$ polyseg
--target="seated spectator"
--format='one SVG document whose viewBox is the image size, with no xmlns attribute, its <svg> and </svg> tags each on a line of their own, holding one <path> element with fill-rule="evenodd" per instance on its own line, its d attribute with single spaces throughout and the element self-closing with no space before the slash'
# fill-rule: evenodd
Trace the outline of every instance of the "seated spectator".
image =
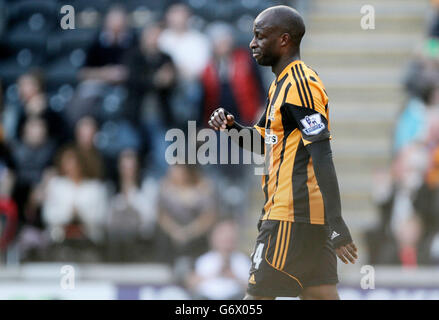
<svg viewBox="0 0 439 320">
<path fill-rule="evenodd" d="M 195 165 L 174 165 L 169 167 L 168 171 L 161 184 L 159 193 L 158 206 L 159 213 L 158 220 L 159 234 L 157 238 L 157 242 L 158 256 L 159 260 L 171 263 L 175 262 L 179 257 L 189 257 L 194 258 L 207 251 L 207 235 L 215 220 L 216 213 L 214 207 L 215 204 L 211 182 L 201 175 L 201 173 Z"/>
<path fill-rule="evenodd" d="M 12 192 L 15 181 L 15 167 L 10 148 L 7 145 L 5 141 L 4 132 L 2 127 L 0 124 L 0 182 L 1 180 L 0 187 L 0 194 L 9 198 L 12 194 Z"/>
<path fill-rule="evenodd" d="M 141 34 L 139 47 L 128 53 L 125 59 L 129 74 L 127 83 L 130 92 L 128 105 L 132 109 L 140 108 L 145 100 L 145 118 L 154 118 L 161 122 L 161 124 L 167 128 L 173 127 L 174 123 L 170 102 L 170 96 L 176 80 L 176 69 L 170 56 L 159 49 L 158 44 L 158 40 L 162 30 L 159 25 L 152 25 L 144 28 Z M 136 111 L 132 113 L 136 117 L 142 113 Z"/>
<path fill-rule="evenodd" d="M 425 147 L 421 144 L 412 144 L 404 149 L 396 161 L 394 167 L 394 180 L 396 184 L 393 207 L 391 213 L 390 227 L 395 237 L 398 250 L 399 260 L 403 266 L 416 266 L 419 262 L 419 256 L 418 247 L 424 234 L 424 229 L 419 214 L 414 207 L 413 200 L 417 191 L 421 187 L 427 166 L 428 157 Z"/>
<path fill-rule="evenodd" d="M 178 126 L 185 129 L 188 120 L 200 120 L 201 116 L 200 103 L 201 105 L 202 92 L 199 82 L 199 78 L 207 63 L 210 55 L 210 50 L 209 43 L 205 35 L 190 26 L 189 23 L 191 16 L 190 9 L 184 4 L 178 3 L 171 6 L 166 13 L 166 27 L 159 39 L 159 47 L 166 53 L 170 55 L 176 66 L 179 77 L 175 95 L 173 101 L 173 106 L 176 117 L 179 121 Z"/>
<path fill-rule="evenodd" d="M 425 54 L 420 54 L 412 63 L 407 74 L 405 86 L 409 94 L 408 100 L 398 118 L 395 128 L 393 150 L 395 154 L 401 150 L 410 143 L 421 140 L 425 140 L 426 130 L 428 126 L 428 114 L 430 110 L 439 104 L 439 88 L 437 84 L 439 83 L 439 64 L 436 58 L 427 57 Z"/>
<path fill-rule="evenodd" d="M 138 248 L 138 244 L 141 240 L 152 241 L 155 229 L 156 217 L 156 198 L 157 190 L 150 189 L 145 183 L 141 186 L 140 182 L 139 165 L 138 155 L 135 151 L 127 149 L 120 154 L 118 163 L 119 175 L 117 190 L 117 194 L 112 198 L 110 205 L 109 214 L 107 220 L 107 230 L 111 259 L 122 260 L 130 260 L 143 259 L 147 256 L 152 257 L 152 252 L 139 252 Z"/>
<path fill-rule="evenodd" d="M 166 146 L 165 139 L 166 130 L 174 127 L 175 123 L 171 106 L 171 99 L 177 76 L 175 67 L 169 55 L 161 51 L 158 47 L 158 39 L 161 33 L 161 28 L 157 25 L 152 25 L 144 29 L 141 35 L 139 48 L 135 49 L 127 55 L 126 61 L 129 71 L 128 85 L 129 95 L 127 106 L 130 110 L 130 114 L 134 117 L 133 122 L 139 122 L 142 128 L 143 140 L 147 147 L 147 158 L 148 168 L 153 168 L 157 172 L 157 176 L 162 176 L 166 170 L 166 162 L 162 161 Z"/>
<path fill-rule="evenodd" d="M 4 118 L 6 140 L 19 139 L 20 134 L 27 119 L 31 117 L 38 117 L 45 120 L 48 128 L 48 136 L 58 143 L 64 142 L 67 137 L 67 132 L 64 123 L 63 117 L 57 112 L 52 110 L 48 105 L 47 97 L 45 91 L 44 75 L 40 70 L 34 69 L 27 73 L 20 76 L 17 82 L 19 97 L 19 105 L 7 105 Z"/>
<path fill-rule="evenodd" d="M 120 85 L 126 81 L 128 73 L 126 68 L 123 64 L 123 56 L 135 45 L 135 38 L 128 26 L 128 19 L 127 14 L 124 8 L 118 5 L 110 8 L 105 18 L 103 27 L 94 41 L 87 51 L 85 65 L 79 72 L 78 77 L 80 81 L 72 100 L 68 104 L 66 108 L 66 118 L 69 124 L 71 130 L 77 121 L 84 116 L 89 115 L 93 116 L 101 122 L 109 119 L 107 118 L 116 118 L 124 115 L 122 105 L 126 94 L 124 90 Z"/>
<path fill-rule="evenodd" d="M 261 77 L 253 58 L 250 56 L 248 48 L 239 48 L 235 47 L 234 31 L 232 27 L 225 23 L 221 22 L 217 22 L 210 25 L 207 29 L 209 35 L 212 43 L 213 51 L 212 57 L 201 75 L 201 79 L 204 93 L 203 110 L 203 123 L 205 127 L 212 112 L 219 106 L 223 106 L 231 113 L 235 116 L 235 120 L 241 124 L 247 126 L 253 125 L 259 116 L 264 102 L 264 97 L 261 95 L 264 90 Z"/>
<path fill-rule="evenodd" d="M 178 3 L 173 5 L 167 10 L 165 19 L 166 21 L 166 27 L 159 39 L 159 45 L 162 50 L 170 55 L 175 63 L 181 77 L 186 81 L 190 81 L 198 78 L 205 67 L 208 61 L 210 53 L 209 43 L 205 35 L 190 26 L 189 21 L 192 15 L 188 6 L 182 3 Z"/>
<path fill-rule="evenodd" d="M 206 126 L 210 116 L 215 109 L 222 106 L 235 116 L 236 121 L 246 126 L 252 126 L 261 114 L 264 98 L 261 93 L 265 91 L 262 84 L 262 80 L 254 60 L 249 54 L 248 48 L 238 48 L 235 44 L 234 30 L 231 26 L 223 22 L 215 22 L 208 26 L 207 31 L 212 43 L 213 54 L 201 76 L 201 81 L 204 99 L 202 104 L 203 120 L 203 125 Z M 225 134 L 217 131 L 218 150 L 227 150 L 227 165 L 220 164 L 223 154 L 218 153 L 217 158 L 218 165 L 210 167 L 218 177 L 214 180 L 224 186 L 224 190 L 234 190 L 231 197 L 226 191 L 219 194 L 225 198 L 221 199 L 224 205 L 221 209 L 225 209 L 223 215 L 233 216 L 237 218 L 245 212 L 248 204 L 242 199 L 249 199 L 246 195 L 248 191 L 248 176 L 252 167 L 242 164 L 244 156 L 248 151 L 239 149 L 239 157 L 241 162 L 237 164 L 231 164 L 234 157 L 232 150 L 233 143 L 228 139 L 221 139 L 220 136 Z"/>
<path fill-rule="evenodd" d="M 3 255 L 6 251 L 10 243 L 15 239 L 18 216 L 17 206 L 11 195 L 15 180 L 15 176 L 13 171 L 14 165 L 8 148 L 5 143 L 2 128 L 0 125 L 0 264 L 3 259 Z"/>
<path fill-rule="evenodd" d="M 425 115 L 427 110 L 427 105 L 421 100 L 417 98 L 413 97 L 409 101 L 406 105 L 403 111 L 398 118 L 397 123 L 395 130 L 395 139 L 393 148 L 395 153 L 399 152 L 403 148 L 413 141 L 421 139 L 425 132 L 426 123 L 426 119 Z"/>
<path fill-rule="evenodd" d="M 95 146 L 95 139 L 98 129 L 96 121 L 91 116 L 87 116 L 80 119 L 76 125 L 75 132 L 75 146 L 80 155 L 84 160 L 84 174 L 85 178 L 90 179 L 103 179 L 105 171 L 104 161 L 103 160 L 100 153 Z"/>
<path fill-rule="evenodd" d="M 430 13 L 431 17 L 431 19 L 428 32 L 428 36 L 436 38 L 439 38 L 439 1 L 437 0 L 430 0 L 432 9 Z"/>
<path fill-rule="evenodd" d="M 107 83 L 119 83 L 125 81 L 127 76 L 127 71 L 122 62 L 123 55 L 134 45 L 134 38 L 132 33 L 128 28 L 128 23 L 127 14 L 124 8 L 120 6 L 112 6 L 106 15 L 103 29 L 90 47 L 88 51 L 84 69 L 81 72 L 80 77 L 84 80 L 92 80 L 101 81 Z"/>
<path fill-rule="evenodd" d="M 104 224 L 107 207 L 107 198 L 105 186 L 97 180 L 86 178 L 83 165 L 84 161 L 74 148 L 68 147 L 61 151 L 57 163 L 57 174 L 53 177 L 49 179 L 45 196 L 43 203 L 43 214 L 44 222 L 50 234 L 52 241 L 61 243 L 65 240 L 89 240 L 93 243 L 98 243 L 103 240 L 104 232 Z"/>
<path fill-rule="evenodd" d="M 211 235 L 210 242 L 211 250 L 196 259 L 193 273 L 189 277 L 187 281 L 188 288 L 192 291 L 195 298 L 202 299 L 216 299 L 220 300 L 229 299 L 242 299 L 246 289 L 251 262 L 248 256 L 238 251 L 237 246 L 238 231 L 236 223 L 232 221 L 224 221 L 216 225 Z"/>
<path fill-rule="evenodd" d="M 375 229 L 368 232 L 367 239 L 369 246 L 370 263 L 381 264 L 394 264 L 406 267 L 416 267 L 429 261 L 429 253 L 425 249 L 426 231 L 428 226 L 420 209 L 416 204 L 416 199 L 418 192 L 422 185 L 428 162 L 428 155 L 424 144 L 418 142 L 410 144 L 400 151 L 392 166 L 391 180 L 388 185 L 388 190 L 380 190 L 388 196 L 380 198 L 381 222 Z M 382 179 L 378 188 L 383 189 L 381 183 Z"/>
<path fill-rule="evenodd" d="M 23 127 L 22 139 L 11 144 L 12 157 L 15 165 L 16 181 L 13 196 L 18 206 L 20 218 L 20 222 L 30 225 L 41 226 L 40 217 L 40 200 L 38 195 L 39 185 L 42 180 L 46 169 L 52 164 L 52 160 L 55 150 L 54 142 L 49 137 L 46 121 L 41 118 L 31 117 L 26 120 Z"/>
</svg>

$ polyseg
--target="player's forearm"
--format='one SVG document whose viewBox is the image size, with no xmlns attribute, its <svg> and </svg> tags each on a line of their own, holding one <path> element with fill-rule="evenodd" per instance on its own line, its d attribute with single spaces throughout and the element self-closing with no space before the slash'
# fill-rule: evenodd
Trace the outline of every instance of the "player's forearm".
<svg viewBox="0 0 439 320">
<path fill-rule="evenodd" d="M 311 156 L 313 162 L 313 166 L 316 177 L 324 202 L 326 219 L 331 229 L 331 239 L 336 247 L 342 245 L 352 242 L 351 236 L 341 214 L 341 204 L 339 188 L 329 140 L 323 140 L 309 144 L 306 148 Z"/>
<path fill-rule="evenodd" d="M 235 121 L 233 125 L 227 127 L 230 138 L 242 148 L 251 152 L 254 152 L 260 155 L 264 155 L 264 150 L 265 144 L 264 140 L 257 130 L 253 127 L 247 127 L 241 125 Z M 233 129 L 235 129 L 238 134 L 233 134 Z M 249 139 L 245 139 L 244 137 L 250 137 Z"/>
</svg>

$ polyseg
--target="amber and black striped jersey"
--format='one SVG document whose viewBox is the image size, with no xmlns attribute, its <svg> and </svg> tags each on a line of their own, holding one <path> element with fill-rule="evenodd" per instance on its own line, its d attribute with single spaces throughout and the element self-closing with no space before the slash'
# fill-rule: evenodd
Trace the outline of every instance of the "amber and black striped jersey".
<svg viewBox="0 0 439 320">
<path fill-rule="evenodd" d="M 262 211 L 262 220 L 276 220 L 317 224 L 326 224 L 326 218 L 323 198 L 315 174 L 311 157 L 305 148 L 308 144 L 330 138 L 328 99 L 324 86 L 317 73 L 308 67 L 301 60 L 295 60 L 287 66 L 270 86 L 266 109 L 258 123 L 254 126 L 265 140 L 265 157 L 268 169 L 267 174 L 262 176 L 262 187 L 265 197 L 265 201 Z"/>
</svg>

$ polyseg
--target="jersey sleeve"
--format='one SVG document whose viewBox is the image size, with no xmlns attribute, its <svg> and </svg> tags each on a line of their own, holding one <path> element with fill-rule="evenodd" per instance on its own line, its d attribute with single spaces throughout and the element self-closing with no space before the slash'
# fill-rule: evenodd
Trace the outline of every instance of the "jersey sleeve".
<svg viewBox="0 0 439 320">
<path fill-rule="evenodd" d="M 323 85 L 319 79 L 311 75 L 301 79 L 292 84 L 292 85 L 295 90 L 289 90 L 289 91 L 285 100 L 285 108 L 290 118 L 295 121 L 302 134 L 303 142 L 305 146 L 316 141 L 331 139 L 329 123 L 328 108 L 327 110 L 328 98 L 324 89 Z"/>
</svg>

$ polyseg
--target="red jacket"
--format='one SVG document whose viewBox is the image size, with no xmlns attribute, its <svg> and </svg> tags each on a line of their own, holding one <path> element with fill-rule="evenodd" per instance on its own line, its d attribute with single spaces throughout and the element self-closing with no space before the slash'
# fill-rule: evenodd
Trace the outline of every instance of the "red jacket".
<svg viewBox="0 0 439 320">
<path fill-rule="evenodd" d="M 232 53 L 229 65 L 229 77 L 230 85 L 233 91 L 234 96 L 243 124 L 248 125 L 253 124 L 260 108 L 262 99 L 261 86 L 253 68 L 251 58 L 247 51 L 243 49 L 237 49 Z M 215 62 L 210 61 L 202 74 L 201 79 L 204 90 L 204 124 L 207 125 L 208 119 L 212 112 L 219 107 L 220 95 L 220 84 Z M 223 107 L 227 109 L 228 106 Z"/>
<path fill-rule="evenodd" d="M 14 201 L 8 198 L 0 198 L 0 215 L 4 215 L 6 218 L 6 222 L 1 231 L 0 235 L 0 250 L 5 250 L 10 242 L 14 239 L 17 226 L 18 215 L 17 212 L 17 207 Z"/>
</svg>

